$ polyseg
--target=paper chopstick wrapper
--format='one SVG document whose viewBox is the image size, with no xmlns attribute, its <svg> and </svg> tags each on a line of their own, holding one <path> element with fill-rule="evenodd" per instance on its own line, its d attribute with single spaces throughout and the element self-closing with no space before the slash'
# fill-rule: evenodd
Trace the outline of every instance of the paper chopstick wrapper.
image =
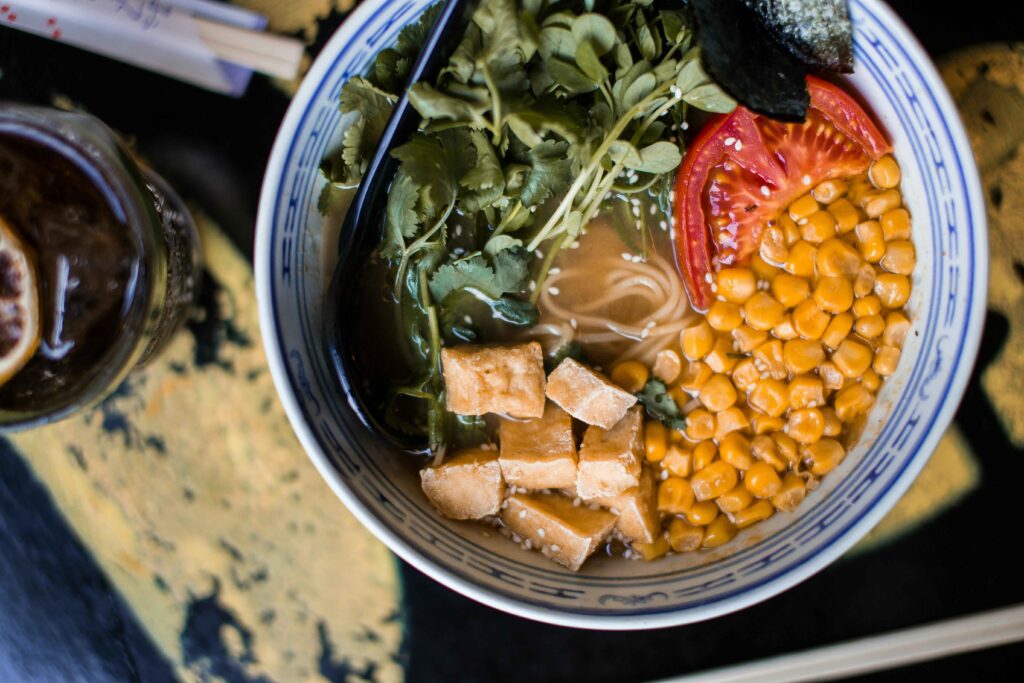
<svg viewBox="0 0 1024 683">
<path fill-rule="evenodd" d="M 66 43 L 218 92 L 238 96 L 243 93 L 251 77 L 253 68 L 274 75 L 287 77 L 295 75 L 303 47 L 298 41 L 254 32 L 264 29 L 267 20 L 258 14 L 219 3 L 192 0 L 0 0 L 0 24 Z"/>
</svg>

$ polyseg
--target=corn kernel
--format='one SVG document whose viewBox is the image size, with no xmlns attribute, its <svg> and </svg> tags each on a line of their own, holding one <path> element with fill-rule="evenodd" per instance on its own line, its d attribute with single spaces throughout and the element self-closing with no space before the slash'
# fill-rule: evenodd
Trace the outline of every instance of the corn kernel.
<svg viewBox="0 0 1024 683">
<path fill-rule="evenodd" d="M 747 325 L 741 325 L 732 331 L 731 334 L 735 342 L 736 346 L 741 353 L 748 353 L 768 340 L 768 333 L 764 331 L 755 329 Z"/>
<path fill-rule="evenodd" d="M 731 375 L 733 383 L 740 392 L 745 392 L 760 380 L 760 371 L 756 368 L 755 361 L 751 358 L 747 358 L 738 362 L 733 370 Z"/>
<path fill-rule="evenodd" d="M 692 471 L 699 471 L 703 469 L 713 462 L 717 457 L 718 452 L 714 442 L 710 440 L 701 441 L 693 450 L 692 467 Z"/>
<path fill-rule="evenodd" d="M 829 324 L 830 318 L 813 299 L 808 299 L 797 306 L 792 315 L 794 330 L 805 339 L 816 339 L 820 338 Z"/>
<path fill-rule="evenodd" d="M 787 246 L 791 246 L 800 239 L 800 234 L 799 229 L 795 221 L 787 214 L 782 214 L 779 219 L 779 224 L 783 231 Z"/>
<path fill-rule="evenodd" d="M 711 328 L 705 320 L 701 319 L 698 323 L 681 331 L 681 346 L 684 356 L 689 360 L 694 361 L 702 359 L 711 351 L 714 341 L 714 334 Z"/>
<path fill-rule="evenodd" d="M 802 239 L 813 244 L 820 244 L 836 236 L 836 222 L 834 216 L 829 212 L 825 210 L 819 210 L 812 214 L 808 217 L 798 222 Z"/>
<path fill-rule="evenodd" d="M 877 296 L 873 295 L 869 295 L 861 298 L 854 302 L 852 309 L 854 315 L 858 318 L 869 316 L 877 315 L 881 313 L 881 302 Z"/>
<path fill-rule="evenodd" d="M 657 498 L 658 511 L 669 514 L 684 514 L 690 510 L 695 501 L 694 492 L 690 484 L 684 477 L 670 477 L 658 483 Z"/>
<path fill-rule="evenodd" d="M 906 304 L 909 298 L 911 287 L 909 279 L 904 275 L 892 273 L 882 273 L 877 276 L 874 287 L 874 291 L 886 308 L 899 308 Z"/>
<path fill-rule="evenodd" d="M 845 423 L 851 422 L 861 415 L 865 414 L 870 408 L 874 401 L 874 396 L 869 390 L 859 383 L 846 384 L 836 395 L 833 406 L 837 416 Z"/>
<path fill-rule="evenodd" d="M 771 464 L 760 460 L 751 465 L 744 475 L 743 484 L 751 494 L 759 498 L 768 498 L 776 494 L 781 487 L 781 480 Z"/>
<path fill-rule="evenodd" d="M 777 431 L 770 435 L 776 446 L 780 455 L 791 463 L 796 463 L 799 457 L 798 446 L 795 440 L 782 431 Z"/>
<path fill-rule="evenodd" d="M 768 378 L 758 381 L 750 392 L 747 400 L 751 407 L 771 417 L 781 417 L 788 408 L 789 402 L 788 386 L 780 380 Z"/>
<path fill-rule="evenodd" d="M 716 418 L 716 430 L 714 438 L 721 443 L 723 438 L 729 433 L 747 429 L 749 426 L 749 421 L 746 415 L 741 408 L 734 406 L 718 412 Z"/>
<path fill-rule="evenodd" d="M 842 422 L 838 417 L 833 409 L 828 407 L 826 407 L 821 409 L 825 424 L 823 434 L 823 436 L 831 437 L 840 435 L 842 431 Z"/>
<path fill-rule="evenodd" d="M 770 281 L 779 271 L 780 267 L 768 262 L 763 259 L 759 253 L 755 252 L 751 257 L 749 267 L 758 280 Z"/>
<path fill-rule="evenodd" d="M 865 260 L 871 263 L 876 263 L 883 257 L 885 250 L 885 242 L 883 233 L 880 224 L 876 221 L 869 220 L 858 224 L 855 229 L 856 236 L 861 255 Z"/>
<path fill-rule="evenodd" d="M 695 472 L 690 482 L 697 501 L 706 501 L 714 498 L 734 487 L 738 481 L 738 474 L 736 468 L 724 460 L 720 459 L 713 462 L 702 469 Z"/>
<path fill-rule="evenodd" d="M 789 216 L 795 221 L 798 222 L 803 219 L 818 211 L 820 207 L 818 203 L 810 193 L 800 197 L 791 204 L 788 211 Z"/>
<path fill-rule="evenodd" d="M 848 199 L 843 198 L 836 201 L 829 206 L 828 210 L 836 220 L 837 230 L 840 234 L 845 234 L 854 228 L 859 221 L 860 217 L 858 211 Z"/>
<path fill-rule="evenodd" d="M 868 176 L 871 181 L 877 188 L 884 189 L 889 189 L 894 188 L 899 184 L 901 176 L 900 169 L 898 164 L 892 155 L 885 155 L 870 165 Z"/>
<path fill-rule="evenodd" d="M 801 375 L 794 378 L 788 386 L 790 409 L 799 409 L 811 407 L 820 407 L 824 405 L 824 390 L 822 380 L 811 375 Z"/>
<path fill-rule="evenodd" d="M 681 373 L 682 367 L 682 360 L 677 352 L 671 349 L 663 349 L 657 353 L 655 363 L 653 367 L 653 372 L 656 377 L 667 384 L 671 384 L 678 378 Z"/>
<path fill-rule="evenodd" d="M 889 190 L 883 190 L 870 193 L 861 198 L 860 205 L 869 218 L 876 219 L 885 213 L 901 206 L 902 198 L 899 192 L 893 188 Z"/>
<path fill-rule="evenodd" d="M 713 374 L 709 366 L 702 361 L 688 363 L 678 379 L 676 387 L 686 391 L 696 391 L 700 389 Z"/>
<path fill-rule="evenodd" d="M 862 297 L 869 295 L 873 290 L 876 277 L 876 271 L 869 263 L 863 263 L 859 268 L 855 277 L 853 286 L 855 296 Z"/>
<path fill-rule="evenodd" d="M 790 248 L 786 260 L 784 264 L 784 268 L 788 273 L 802 277 L 810 277 L 814 276 L 817 253 L 817 248 L 805 241 L 801 240 L 794 243 Z"/>
<path fill-rule="evenodd" d="M 825 276 L 840 276 L 848 278 L 854 278 L 862 262 L 860 255 L 850 244 L 841 239 L 829 239 L 820 245 L 816 261 L 818 273 Z"/>
<path fill-rule="evenodd" d="M 821 309 L 834 314 L 843 312 L 849 309 L 853 303 L 854 295 L 851 281 L 844 277 L 830 277 L 826 276 L 819 279 L 813 294 L 814 300 Z"/>
<path fill-rule="evenodd" d="M 769 500 L 760 500 L 745 508 L 732 514 L 732 520 L 738 529 L 742 529 L 769 518 L 774 514 L 775 509 Z"/>
<path fill-rule="evenodd" d="M 871 367 L 861 376 L 860 381 L 863 386 L 873 393 L 877 392 L 881 385 L 881 378 Z"/>
<path fill-rule="evenodd" d="M 731 432 L 724 436 L 719 443 L 719 454 L 721 461 L 725 462 L 739 470 L 744 470 L 750 467 L 752 460 L 750 444 L 748 440 L 742 434 L 735 432 Z"/>
<path fill-rule="evenodd" d="M 664 534 L 659 534 L 652 543 L 634 542 L 631 544 L 634 550 L 646 561 L 652 561 L 663 556 L 669 551 L 671 547 L 667 538 Z"/>
<path fill-rule="evenodd" d="M 831 204 L 845 195 L 849 186 L 843 179 L 831 179 L 819 183 L 811 192 L 812 197 L 817 201 L 823 204 Z"/>
<path fill-rule="evenodd" d="M 774 440 L 766 434 L 761 434 L 754 437 L 751 441 L 751 450 L 752 454 L 756 460 L 766 463 L 774 469 L 781 472 L 787 469 L 788 463 L 780 454 Z"/>
<path fill-rule="evenodd" d="M 783 429 L 784 425 L 784 420 L 780 417 L 767 415 L 759 411 L 753 410 L 749 417 L 751 428 L 755 435 L 765 435 L 771 432 Z"/>
<path fill-rule="evenodd" d="M 892 311 L 885 316 L 886 328 L 883 334 L 882 343 L 889 346 L 901 347 L 904 342 L 910 326 L 910 322 L 905 316 L 898 312 Z"/>
<path fill-rule="evenodd" d="M 739 326 L 743 321 L 741 312 L 741 308 L 738 304 L 717 300 L 712 303 L 707 312 L 705 318 L 710 326 L 714 329 L 719 331 L 728 332 Z"/>
<path fill-rule="evenodd" d="M 753 501 L 753 494 L 742 484 L 740 484 L 719 496 L 715 501 L 721 511 L 727 513 L 734 513 L 750 505 Z"/>
<path fill-rule="evenodd" d="M 858 319 L 855 325 L 855 329 L 858 334 L 865 339 L 871 340 L 881 335 L 885 327 L 884 319 L 879 315 L 870 315 Z"/>
<path fill-rule="evenodd" d="M 887 377 L 895 372 L 901 353 L 900 349 L 895 346 L 884 345 L 879 348 L 873 363 L 873 370 L 883 377 Z"/>
<path fill-rule="evenodd" d="M 848 313 L 842 313 L 833 317 L 822 335 L 822 342 L 830 349 L 835 349 L 845 339 L 852 329 L 853 323 L 853 316 Z"/>
<path fill-rule="evenodd" d="M 723 374 L 716 374 L 701 388 L 698 397 L 702 404 L 712 412 L 717 412 L 734 405 L 737 399 L 737 392 L 728 377 Z"/>
<path fill-rule="evenodd" d="M 641 390 L 647 382 L 650 373 L 647 367 L 642 363 L 635 361 L 624 361 L 615 365 L 612 369 L 610 375 L 611 381 L 630 393 L 635 393 Z"/>
<path fill-rule="evenodd" d="M 886 252 L 878 264 L 887 271 L 904 275 L 908 275 L 913 271 L 916 264 L 916 254 L 914 246 L 910 241 L 902 240 L 895 240 L 887 243 Z"/>
<path fill-rule="evenodd" d="M 783 340 L 787 340 L 795 338 L 799 335 L 793 324 L 793 319 L 791 314 L 785 314 L 772 330 L 772 335 L 777 338 Z"/>
<path fill-rule="evenodd" d="M 848 179 L 849 187 L 847 194 L 847 199 L 854 204 L 859 206 L 863 197 L 876 189 L 867 178 L 866 174 L 861 175 L 863 176 Z"/>
<path fill-rule="evenodd" d="M 747 325 L 757 330 L 766 331 L 772 329 L 785 312 L 785 307 L 766 292 L 761 291 L 753 295 L 743 306 L 743 312 Z"/>
<path fill-rule="evenodd" d="M 803 409 L 790 411 L 788 418 L 786 433 L 795 441 L 804 444 L 813 443 L 822 437 L 824 429 L 824 417 L 818 408 L 805 408 Z"/>
<path fill-rule="evenodd" d="M 783 347 L 783 356 L 787 370 L 792 374 L 799 374 L 811 371 L 826 359 L 820 342 L 816 340 L 793 339 L 786 342 Z"/>
<path fill-rule="evenodd" d="M 731 344 L 724 337 L 718 337 L 710 353 L 705 357 L 704 361 L 713 372 L 722 374 L 730 372 L 735 366 L 738 360 Z"/>
<path fill-rule="evenodd" d="M 782 484 L 779 491 L 771 499 L 772 505 L 777 509 L 784 512 L 792 512 L 806 496 L 806 486 L 803 479 L 797 475 L 792 473 L 787 473 L 782 480 Z"/>
<path fill-rule="evenodd" d="M 788 246 L 785 234 L 782 228 L 778 226 L 769 226 L 763 231 L 760 242 L 759 249 L 759 254 L 766 263 L 773 264 L 780 266 L 784 264 L 788 256 Z"/>
<path fill-rule="evenodd" d="M 689 477 L 691 473 L 692 457 L 692 453 L 676 444 L 673 444 L 668 447 L 667 452 L 661 463 L 661 467 L 672 475 L 678 477 Z"/>
<path fill-rule="evenodd" d="M 884 239 L 888 242 L 894 240 L 906 240 L 910 239 L 911 233 L 911 226 L 909 214 L 905 208 L 899 208 L 887 212 L 882 215 L 879 220 L 882 227 Z"/>
<path fill-rule="evenodd" d="M 704 528 L 692 525 L 680 518 L 674 518 L 670 523 L 668 529 L 668 543 L 674 552 L 688 552 L 696 550 L 701 547 L 704 537 Z"/>
<path fill-rule="evenodd" d="M 818 366 L 818 372 L 819 376 L 822 380 L 824 388 L 831 390 L 837 390 L 842 388 L 845 382 L 845 378 L 836 365 L 832 361 L 827 361 Z"/>
<path fill-rule="evenodd" d="M 698 526 L 706 526 L 712 523 L 718 517 L 719 509 L 715 502 L 711 500 L 696 502 L 685 515 L 688 522 L 693 525 Z"/>
<path fill-rule="evenodd" d="M 763 374 L 767 372 L 769 377 L 776 379 L 784 379 L 788 377 L 788 371 L 784 361 L 783 342 L 776 340 L 771 340 L 753 350 L 753 356 L 757 367 Z"/>
<path fill-rule="evenodd" d="M 737 532 L 737 528 L 727 516 L 720 516 L 708 524 L 705 533 L 703 543 L 703 548 L 712 548 L 720 546 L 732 540 L 735 536 Z"/>
<path fill-rule="evenodd" d="M 665 425 L 657 421 L 648 421 L 645 426 L 644 433 L 645 453 L 646 457 L 649 462 L 659 462 L 665 457 L 668 445 L 668 435 Z"/>
<path fill-rule="evenodd" d="M 715 417 L 709 412 L 701 408 L 697 408 L 686 415 L 686 434 L 689 439 L 693 441 L 700 441 L 713 438 L 715 428 Z"/>
<path fill-rule="evenodd" d="M 871 349 L 864 345 L 846 338 L 831 356 L 831 360 L 845 377 L 849 379 L 854 379 L 860 376 L 870 367 L 872 360 L 872 354 Z"/>
<path fill-rule="evenodd" d="M 810 293 L 810 289 L 809 284 L 806 279 L 785 273 L 780 273 L 771 282 L 772 293 L 777 301 L 787 308 L 793 308 L 809 297 Z"/>
<path fill-rule="evenodd" d="M 845 450 L 839 442 L 830 438 L 823 438 L 816 442 L 802 447 L 801 452 L 802 458 L 810 462 L 810 472 L 817 476 L 823 476 L 831 471 L 842 462 L 846 455 Z"/>
<path fill-rule="evenodd" d="M 724 268 L 717 273 L 717 294 L 729 302 L 741 304 L 751 297 L 757 290 L 756 279 L 753 272 L 746 268 Z"/>
</svg>

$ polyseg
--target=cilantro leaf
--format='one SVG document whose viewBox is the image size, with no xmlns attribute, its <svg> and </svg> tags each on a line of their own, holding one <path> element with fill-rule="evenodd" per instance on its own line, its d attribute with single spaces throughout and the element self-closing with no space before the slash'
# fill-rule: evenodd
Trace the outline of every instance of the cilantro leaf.
<svg viewBox="0 0 1024 683">
<path fill-rule="evenodd" d="M 529 277 L 529 255 L 522 248 L 515 247 L 499 251 L 490 262 L 480 253 L 475 253 L 439 267 L 430 279 L 430 292 L 435 301 L 441 301 L 454 291 L 469 288 L 477 290 L 492 298 L 498 298 L 505 294 L 519 293 L 523 290 Z"/>
<path fill-rule="evenodd" d="M 392 111 L 396 98 L 372 84 L 369 80 L 361 77 L 354 77 L 343 86 L 340 97 L 339 107 L 342 113 L 359 115 L 343 134 L 341 158 L 343 162 L 342 179 L 347 182 L 355 182 L 360 178 L 375 150 Z"/>
<path fill-rule="evenodd" d="M 648 380 L 643 389 L 637 394 L 637 398 L 651 417 L 659 420 L 671 429 L 686 430 L 686 420 L 680 408 L 668 393 L 668 388 L 665 383 L 660 380 L 652 378 Z"/>
<path fill-rule="evenodd" d="M 538 205 L 549 197 L 563 194 L 573 182 L 572 161 L 568 155 L 569 142 L 546 140 L 531 148 L 527 153 L 527 162 L 530 167 L 521 192 L 520 199 L 524 205 L 529 207 Z"/>
<path fill-rule="evenodd" d="M 385 219 L 385 235 L 379 251 L 384 258 L 397 258 L 405 251 L 406 239 L 413 237 L 417 232 L 421 222 L 421 217 L 417 210 L 420 195 L 416 183 L 400 169 L 389 191 Z"/>
</svg>

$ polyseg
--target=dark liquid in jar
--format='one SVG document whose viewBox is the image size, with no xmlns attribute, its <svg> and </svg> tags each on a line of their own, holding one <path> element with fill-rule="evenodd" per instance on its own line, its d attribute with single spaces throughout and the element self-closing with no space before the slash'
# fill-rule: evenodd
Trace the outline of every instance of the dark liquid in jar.
<svg viewBox="0 0 1024 683">
<path fill-rule="evenodd" d="M 0 132 L 0 213 L 34 252 L 39 279 L 42 337 L 39 349 L 26 366 L 0 388 L 0 408 L 26 410 L 67 403 L 103 369 L 104 358 L 122 332 L 122 318 L 131 303 L 142 270 L 141 247 L 114 193 L 106 187 L 100 173 L 35 140 Z"/>
</svg>

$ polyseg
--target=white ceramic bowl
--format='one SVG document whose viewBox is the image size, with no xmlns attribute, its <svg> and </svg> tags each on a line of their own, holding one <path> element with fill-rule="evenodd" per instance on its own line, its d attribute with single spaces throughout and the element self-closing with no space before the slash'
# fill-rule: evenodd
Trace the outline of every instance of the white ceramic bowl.
<svg viewBox="0 0 1024 683">
<path fill-rule="evenodd" d="M 259 212 L 255 262 L 262 335 L 273 377 L 291 423 L 311 459 L 341 500 L 379 538 L 401 557 L 447 586 L 481 602 L 521 616 L 564 625 L 603 629 L 640 629 L 693 622 L 733 611 L 770 597 L 823 569 L 871 529 L 903 494 L 928 459 L 953 415 L 971 371 L 981 333 L 987 281 L 987 243 L 984 205 L 974 161 L 956 109 L 934 67 L 914 37 L 890 9 L 879 0 L 851 0 L 857 72 L 849 81 L 888 131 L 902 167 L 918 257 L 910 306 L 914 322 L 896 374 L 886 383 L 871 413 L 866 433 L 852 453 L 793 514 L 780 514 L 739 534 L 735 541 L 713 551 L 673 556 L 649 563 L 594 557 L 575 575 L 475 524 L 442 519 L 422 496 L 414 463 L 362 436 L 331 376 L 323 348 L 321 309 L 335 251 L 325 219 L 315 209 L 319 190 L 318 163 L 349 122 L 337 112 L 338 90 L 351 75 L 363 73 L 374 55 L 433 0 L 364 0 L 323 49 L 292 103 L 277 137 L 264 182 Z"/>
</svg>

